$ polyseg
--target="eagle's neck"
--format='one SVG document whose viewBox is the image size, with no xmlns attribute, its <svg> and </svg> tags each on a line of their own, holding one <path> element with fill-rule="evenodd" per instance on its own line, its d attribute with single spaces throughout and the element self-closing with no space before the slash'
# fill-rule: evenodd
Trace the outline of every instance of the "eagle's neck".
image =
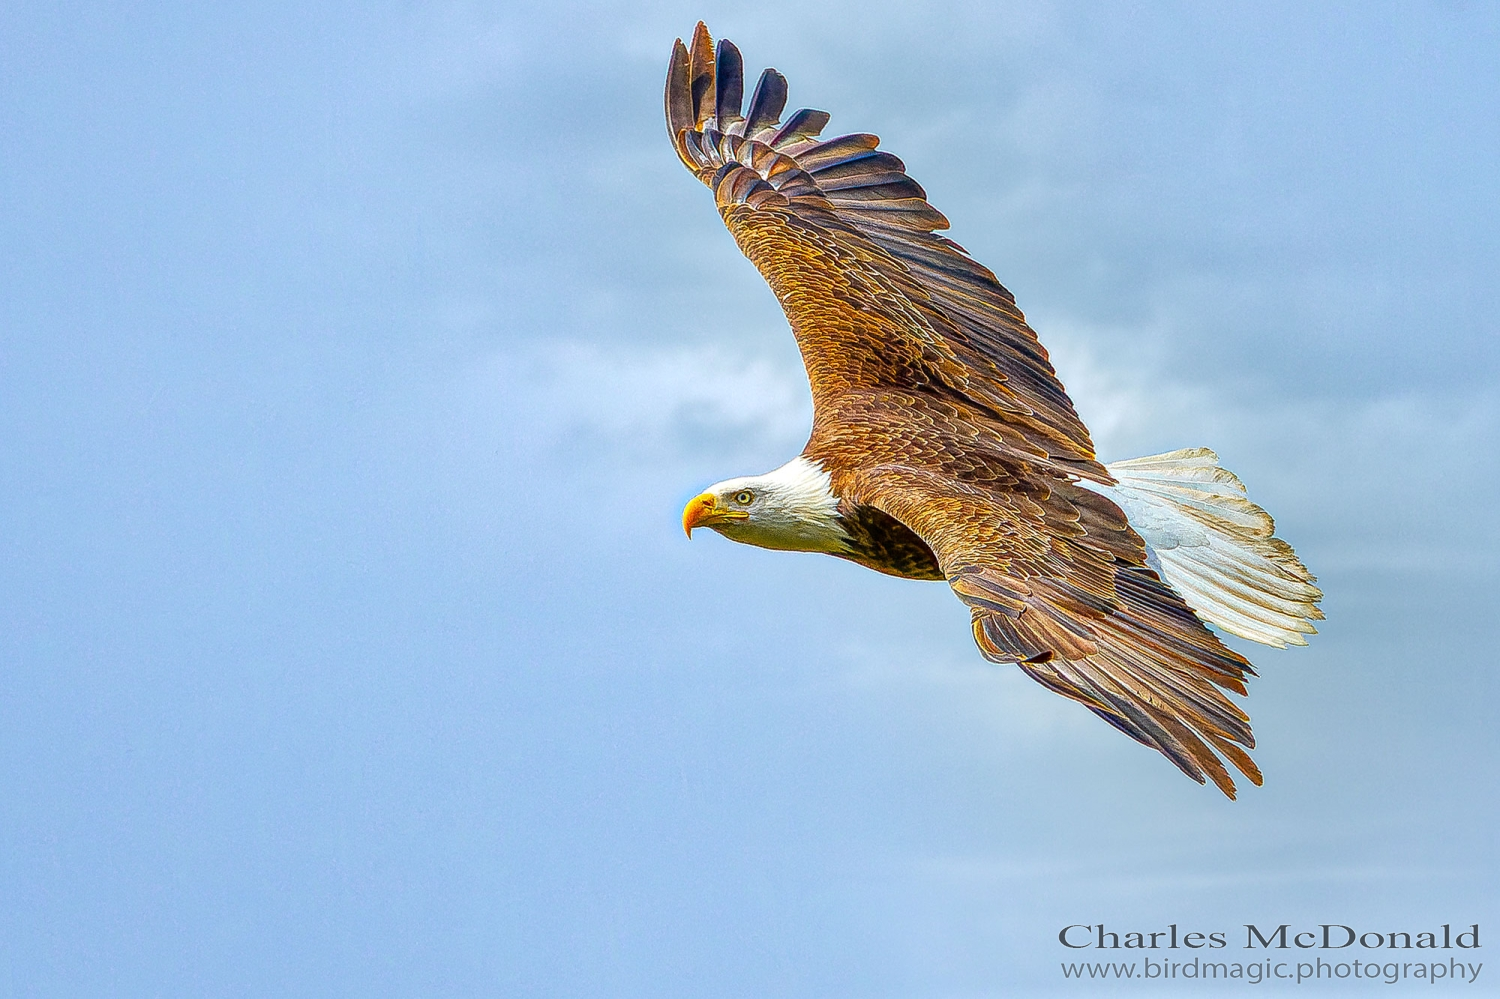
<svg viewBox="0 0 1500 999">
<path fill-rule="evenodd" d="M 757 491 L 763 498 L 751 520 L 721 525 L 717 529 L 732 540 L 772 549 L 842 554 L 846 549 L 848 538 L 839 515 L 839 501 L 832 491 L 830 475 L 817 462 L 798 456 L 779 468 L 765 474 L 725 483 L 731 488 L 742 484 Z"/>
<path fill-rule="evenodd" d="M 906 578 L 940 580 L 945 576 L 929 546 L 908 528 L 876 507 L 843 501 L 833 492 L 830 474 L 816 461 L 800 456 L 766 475 L 729 480 L 714 487 L 725 495 L 744 488 L 761 496 L 751 518 L 718 524 L 713 528 L 732 540 L 771 549 L 827 553 L 854 561 L 878 571 Z"/>
</svg>

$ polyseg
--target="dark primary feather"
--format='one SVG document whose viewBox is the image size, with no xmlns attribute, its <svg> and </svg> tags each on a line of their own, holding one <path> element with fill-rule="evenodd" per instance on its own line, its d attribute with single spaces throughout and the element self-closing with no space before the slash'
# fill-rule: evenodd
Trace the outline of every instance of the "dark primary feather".
<svg viewBox="0 0 1500 999">
<path fill-rule="evenodd" d="M 822 142 L 817 147 L 800 153 L 797 157 L 798 164 L 805 170 L 815 173 L 826 168 L 837 166 L 852 160 L 874 155 L 880 139 L 875 135 L 859 133 L 842 136 Z"/>
<path fill-rule="evenodd" d="M 705 25 L 700 21 L 693 35 L 690 52 L 689 91 L 696 127 L 703 128 L 714 111 L 716 103 L 715 86 L 715 68 L 713 52 L 713 44 Z M 674 132 L 674 142 L 678 138 Z"/>
<path fill-rule="evenodd" d="M 775 127 L 786 100 L 786 81 L 772 70 L 762 75 L 745 121 L 739 117 L 744 73 L 738 49 L 722 42 L 716 64 L 707 30 L 699 24 L 689 50 L 678 42 L 669 67 L 665 102 L 669 131 L 682 162 L 712 189 L 724 223 L 782 303 L 802 353 L 815 401 L 813 432 L 803 455 L 827 469 L 854 542 L 846 556 L 894 575 L 946 579 L 971 610 L 975 640 L 987 659 L 1016 664 L 1037 682 L 1082 704 L 1133 738 L 1162 752 L 1189 776 L 1235 793 L 1222 757 L 1257 784 L 1261 776 L 1244 750 L 1255 745 L 1247 717 L 1224 693 L 1243 694 L 1250 664 L 1223 646 L 1170 587 L 1145 566 L 1145 547 L 1114 503 L 1076 484 L 1080 478 L 1111 483 L 1048 357 L 1008 290 L 956 243 L 935 232 L 949 226 L 902 164 L 867 133 L 819 139 L 830 117 L 822 111 L 800 110 Z"/>
<path fill-rule="evenodd" d="M 830 120 L 830 115 L 822 111 L 806 109 L 800 109 L 766 142 L 771 148 L 788 151 L 804 142 L 815 139 Z"/>
<path fill-rule="evenodd" d="M 690 57 L 685 45 L 679 39 L 674 46 L 668 72 L 668 85 L 665 91 L 665 110 L 669 134 L 676 146 L 678 134 L 696 125 L 692 95 Z"/>
<path fill-rule="evenodd" d="M 741 110 L 743 105 L 743 62 L 739 51 L 729 40 L 720 40 L 716 55 L 716 90 L 715 115 L 718 130 L 726 132 L 732 131 L 734 125 L 742 120 Z"/>
<path fill-rule="evenodd" d="M 817 169 L 817 184 L 825 192 L 830 192 L 872 185 L 907 182 L 918 192 L 915 196 L 925 197 L 920 187 L 905 174 L 905 167 L 901 160 L 891 154 L 871 150 L 864 156 L 836 165 Z M 803 170 L 812 169 L 799 161 Z"/>
<path fill-rule="evenodd" d="M 776 126 L 787 101 L 788 89 L 785 78 L 775 70 L 769 68 L 763 71 L 751 100 L 747 114 L 744 134 L 756 138 L 762 130 Z"/>
</svg>

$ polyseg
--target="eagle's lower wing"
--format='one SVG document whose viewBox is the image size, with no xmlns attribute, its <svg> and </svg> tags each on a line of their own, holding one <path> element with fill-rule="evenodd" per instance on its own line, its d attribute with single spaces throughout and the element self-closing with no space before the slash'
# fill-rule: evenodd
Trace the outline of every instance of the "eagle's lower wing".
<svg viewBox="0 0 1500 999">
<path fill-rule="evenodd" d="M 1024 474 L 1026 482 L 1007 482 L 983 473 L 960 476 L 926 468 L 886 465 L 841 474 L 837 488 L 846 499 L 875 506 L 903 523 L 931 547 L 955 593 L 970 607 L 975 640 L 986 659 L 1018 665 L 1036 681 L 1083 704 L 1133 738 L 1160 751 L 1200 784 L 1207 777 L 1232 799 L 1235 786 L 1217 751 L 1258 786 L 1262 776 L 1243 749 L 1255 746 L 1248 718 L 1223 692 L 1245 693 L 1244 680 L 1254 669 L 1206 628 L 1178 595 L 1144 565 L 1144 547 L 1115 504 L 1060 477 Z"/>
<path fill-rule="evenodd" d="M 801 110 L 780 122 L 787 95 L 785 79 L 768 69 L 744 109 L 742 59 L 732 44 L 721 40 L 716 56 L 704 25 L 698 24 L 691 50 L 677 41 L 665 85 L 668 128 L 682 161 L 714 192 L 721 214 L 739 245 L 771 285 L 792 325 L 811 381 L 816 420 L 830 399 L 853 388 L 898 387 L 921 390 L 961 400 L 983 417 L 1007 424 L 1028 441 L 1025 449 L 1080 466 L 1074 470 L 1102 482 L 1112 481 L 1094 459 L 1093 445 L 1040 344 L 1006 289 L 957 244 L 934 233 L 948 224 L 895 156 L 878 150 L 876 136 L 859 134 L 820 141 L 817 136 L 829 119 L 825 112 Z"/>
</svg>

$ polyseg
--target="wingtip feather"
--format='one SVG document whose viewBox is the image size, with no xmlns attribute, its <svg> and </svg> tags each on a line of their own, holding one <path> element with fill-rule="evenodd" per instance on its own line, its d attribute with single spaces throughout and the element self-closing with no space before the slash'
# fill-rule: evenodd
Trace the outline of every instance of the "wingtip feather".
<svg viewBox="0 0 1500 999">
<path fill-rule="evenodd" d="M 682 133 L 693 126 L 694 122 L 690 68 L 691 58 L 684 41 L 680 38 L 675 41 L 669 64 L 664 93 L 665 113 L 669 135 L 685 165 L 693 166 L 682 147 Z"/>
<path fill-rule="evenodd" d="M 737 47 L 727 39 L 721 39 L 718 44 L 715 57 L 716 67 L 716 98 L 714 102 L 714 115 L 717 128 L 722 132 L 732 132 L 735 125 L 743 120 L 743 59 Z"/>
<path fill-rule="evenodd" d="M 752 96 L 746 116 L 745 135 L 753 138 L 764 130 L 776 127 L 788 97 L 788 85 L 784 77 L 772 67 L 763 71 Z"/>
<path fill-rule="evenodd" d="M 695 127 L 701 128 L 713 114 L 716 104 L 715 81 L 715 59 L 712 39 L 704 22 L 699 21 L 694 31 L 690 51 L 690 90 Z"/>
</svg>

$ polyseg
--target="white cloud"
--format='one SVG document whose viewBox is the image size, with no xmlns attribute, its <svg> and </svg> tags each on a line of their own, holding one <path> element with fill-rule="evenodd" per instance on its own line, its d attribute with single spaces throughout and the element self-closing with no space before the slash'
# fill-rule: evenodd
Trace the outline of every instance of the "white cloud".
<svg viewBox="0 0 1500 999">
<path fill-rule="evenodd" d="M 690 346 L 647 348 L 608 347 L 580 342 L 561 342 L 527 350 L 498 353 L 464 377 L 463 396 L 471 400 L 499 400 L 500 410 L 492 415 L 509 423 L 518 437 L 533 447 L 581 449 L 666 463 L 699 451 L 793 454 L 805 438 L 811 423 L 810 394 L 802 368 L 715 347 Z"/>
</svg>

